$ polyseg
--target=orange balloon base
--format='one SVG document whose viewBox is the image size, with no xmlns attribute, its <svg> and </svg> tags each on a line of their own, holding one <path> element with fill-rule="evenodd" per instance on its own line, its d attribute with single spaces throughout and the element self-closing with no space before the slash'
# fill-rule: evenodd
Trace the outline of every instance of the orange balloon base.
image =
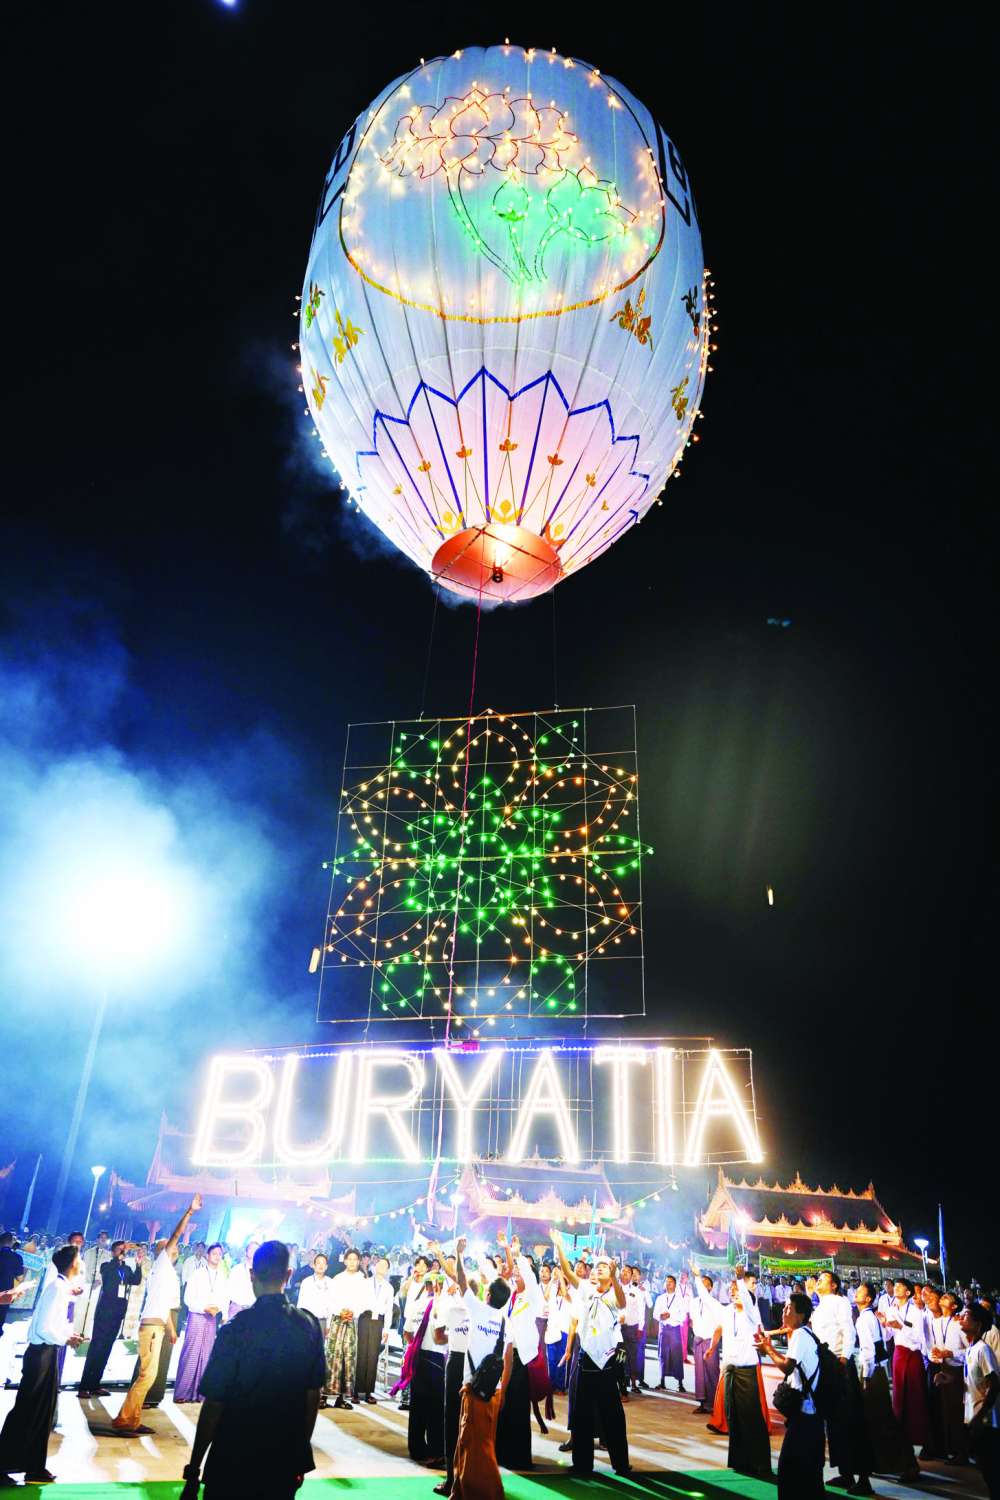
<svg viewBox="0 0 1000 1500">
<path fill-rule="evenodd" d="M 522 526 L 491 522 L 488 526 L 468 528 L 447 539 L 435 553 L 431 566 L 432 576 L 446 588 L 467 597 L 503 602 L 514 602 L 535 597 L 551 589 L 562 575 L 562 567 L 557 552 L 547 540 Z"/>
</svg>

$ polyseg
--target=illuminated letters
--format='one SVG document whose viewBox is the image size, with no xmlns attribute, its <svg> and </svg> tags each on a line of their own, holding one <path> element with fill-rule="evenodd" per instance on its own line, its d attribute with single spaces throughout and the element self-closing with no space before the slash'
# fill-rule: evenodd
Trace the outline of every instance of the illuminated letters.
<svg viewBox="0 0 1000 1500">
<path fill-rule="evenodd" d="M 545 1049 L 540 1052 L 527 1088 L 521 1100 L 520 1115 L 511 1139 L 507 1156 L 508 1161 L 514 1164 L 524 1161 L 528 1134 L 536 1114 L 550 1114 L 554 1119 L 559 1136 L 564 1159 L 569 1163 L 578 1163 L 579 1149 L 559 1077 L 552 1051 Z"/>
<path fill-rule="evenodd" d="M 673 1166 L 677 1161 L 675 1137 L 673 1079 L 674 1047 L 657 1048 L 655 1052 L 654 1095 L 654 1116 L 656 1127 L 656 1160 L 661 1165 Z"/>
<path fill-rule="evenodd" d="M 403 1159 L 409 1162 L 418 1162 L 421 1158 L 419 1146 L 403 1117 L 405 1111 L 419 1109 L 424 1080 L 424 1068 L 420 1055 L 394 1050 L 386 1050 L 376 1053 L 358 1052 L 357 1057 L 358 1078 L 354 1140 L 351 1158 L 355 1163 L 367 1160 L 367 1139 L 369 1118 L 373 1113 L 384 1116 L 397 1142 Z M 373 1093 L 375 1070 L 385 1067 L 403 1068 L 409 1075 L 410 1087 L 402 1094 L 384 1096 Z"/>
<path fill-rule="evenodd" d="M 274 1054 L 222 1054 L 208 1066 L 191 1160 L 199 1166 L 231 1171 L 269 1160 L 286 1171 L 374 1159 L 468 1163 L 506 1149 L 506 1161 L 519 1164 L 534 1149 L 568 1163 L 603 1159 L 620 1164 L 643 1163 L 660 1168 L 761 1160 L 749 1050 L 665 1045 L 654 1039 L 609 1038 L 586 1042 L 491 1041 L 484 1044 L 391 1046 L 350 1044 L 289 1049 Z"/>
<path fill-rule="evenodd" d="M 610 1063 L 612 1068 L 613 1149 L 612 1160 L 617 1163 L 628 1163 L 632 1156 L 631 1121 L 631 1098 L 629 1088 L 629 1069 L 634 1065 L 645 1066 L 649 1051 L 635 1047 L 603 1046 L 596 1049 L 594 1056 L 595 1065 Z"/>
<path fill-rule="evenodd" d="M 244 1167 L 259 1160 L 266 1136 L 266 1112 L 273 1092 L 273 1076 L 268 1062 L 254 1057 L 216 1056 L 212 1061 L 192 1159 L 198 1165 L 225 1167 Z M 246 1128 L 246 1138 L 242 1147 L 225 1149 L 214 1145 L 218 1125 L 225 1122 L 235 1123 Z M 223 1097 L 229 1080 L 242 1075 L 253 1080 L 256 1088 L 249 1096 L 227 1100 Z"/>
<path fill-rule="evenodd" d="M 746 1160 L 757 1161 L 762 1159 L 758 1139 L 719 1052 L 710 1048 L 702 1076 L 687 1144 L 686 1162 L 688 1166 L 698 1165 L 703 1159 L 703 1146 L 706 1127 L 709 1118 L 730 1117 L 740 1136 Z"/>
<path fill-rule="evenodd" d="M 276 1159 L 288 1166 L 324 1164 L 334 1159 L 339 1153 L 344 1137 L 351 1078 L 352 1053 L 343 1053 L 331 1073 L 329 1126 L 326 1137 L 305 1146 L 293 1145 L 290 1136 L 290 1118 L 293 1112 L 295 1088 L 301 1058 L 297 1053 L 286 1057 L 282 1066 L 275 1111 L 274 1130 L 274 1146 Z"/>
<path fill-rule="evenodd" d="M 470 1087 L 464 1088 L 453 1060 L 445 1050 L 436 1050 L 434 1055 L 443 1083 L 448 1089 L 454 1101 L 456 1118 L 454 1155 L 461 1162 L 468 1162 L 474 1157 L 473 1130 L 473 1115 L 474 1107 L 493 1078 L 504 1054 L 497 1049 L 486 1053 Z"/>
</svg>

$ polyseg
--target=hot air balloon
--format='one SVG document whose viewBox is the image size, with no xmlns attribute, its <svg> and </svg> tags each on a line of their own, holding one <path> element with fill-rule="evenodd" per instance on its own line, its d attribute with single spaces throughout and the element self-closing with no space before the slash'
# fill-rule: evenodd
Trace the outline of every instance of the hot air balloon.
<svg viewBox="0 0 1000 1500">
<path fill-rule="evenodd" d="M 301 297 L 300 344 L 303 385 L 318 436 L 357 506 L 397 547 L 450 591 L 482 599 L 521 601 L 539 594 L 592 561 L 642 520 L 680 460 L 697 413 L 708 358 L 710 313 L 694 197 L 678 150 L 649 111 L 620 84 L 575 58 L 508 45 L 467 49 L 422 64 L 390 84 L 344 135 L 324 183 Z"/>
</svg>

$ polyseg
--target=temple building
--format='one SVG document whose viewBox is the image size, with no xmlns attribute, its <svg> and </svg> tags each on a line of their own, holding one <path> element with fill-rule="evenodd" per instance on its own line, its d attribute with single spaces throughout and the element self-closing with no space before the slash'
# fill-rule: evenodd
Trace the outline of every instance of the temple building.
<svg viewBox="0 0 1000 1500">
<path fill-rule="evenodd" d="M 629 1244 L 650 1244 L 630 1223 L 631 1214 L 619 1204 L 601 1163 L 576 1167 L 558 1166 L 536 1156 L 516 1165 L 500 1161 L 474 1161 L 466 1166 L 460 1185 L 463 1221 L 470 1224 L 473 1232 L 492 1236 L 498 1228 L 513 1230 L 527 1243 L 547 1245 L 549 1226 L 558 1226 L 578 1248 L 600 1242 L 614 1249 Z"/>
<path fill-rule="evenodd" d="M 720 1166 L 714 1195 L 696 1225 L 702 1240 L 713 1252 L 725 1251 L 733 1242 L 751 1257 L 803 1262 L 833 1259 L 841 1275 L 856 1270 L 863 1276 L 870 1273 L 883 1276 L 890 1270 L 899 1270 L 908 1275 L 921 1270 L 921 1254 L 905 1247 L 901 1227 L 891 1219 L 877 1197 L 872 1182 L 860 1193 L 834 1186 L 829 1189 L 808 1187 L 798 1174 L 788 1186 L 759 1179 L 753 1183 L 728 1177 Z"/>
</svg>

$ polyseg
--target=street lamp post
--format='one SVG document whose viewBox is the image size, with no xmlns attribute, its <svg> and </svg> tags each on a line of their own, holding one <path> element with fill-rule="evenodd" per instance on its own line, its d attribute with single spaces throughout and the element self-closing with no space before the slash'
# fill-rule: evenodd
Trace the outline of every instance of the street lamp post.
<svg viewBox="0 0 1000 1500">
<path fill-rule="evenodd" d="M 915 1238 L 914 1243 L 921 1253 L 924 1279 L 926 1282 L 927 1276 L 927 1263 L 926 1252 L 929 1245 L 929 1240 L 925 1238 Z"/>
<path fill-rule="evenodd" d="M 95 1165 L 91 1167 L 93 1182 L 83 1233 L 85 1242 L 91 1217 L 98 1184 L 106 1169 L 103 1165 Z"/>
</svg>

